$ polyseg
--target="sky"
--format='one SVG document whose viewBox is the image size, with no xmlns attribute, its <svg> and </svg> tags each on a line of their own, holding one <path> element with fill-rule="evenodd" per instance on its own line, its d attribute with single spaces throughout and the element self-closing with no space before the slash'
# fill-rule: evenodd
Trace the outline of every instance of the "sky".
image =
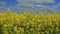
<svg viewBox="0 0 60 34">
<path fill-rule="evenodd" d="M 38 11 L 47 9 L 46 10 L 48 9 L 52 11 L 56 11 L 54 10 L 60 11 L 60 0 L 0 0 L 0 10 L 6 9 L 9 8 L 15 11 L 16 10 L 37 10 Z"/>
</svg>

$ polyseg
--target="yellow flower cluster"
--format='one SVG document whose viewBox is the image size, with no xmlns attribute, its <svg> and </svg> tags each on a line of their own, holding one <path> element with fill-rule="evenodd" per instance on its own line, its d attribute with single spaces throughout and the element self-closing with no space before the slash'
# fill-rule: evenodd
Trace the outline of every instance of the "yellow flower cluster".
<svg viewBox="0 0 60 34">
<path fill-rule="evenodd" d="M 47 13 L 49 14 L 42 13 L 36 14 L 37 13 L 32 13 L 26 12 L 28 13 L 25 12 L 21 14 L 10 12 L 0 12 L 0 34 L 60 34 L 60 14 L 53 14 Z"/>
</svg>

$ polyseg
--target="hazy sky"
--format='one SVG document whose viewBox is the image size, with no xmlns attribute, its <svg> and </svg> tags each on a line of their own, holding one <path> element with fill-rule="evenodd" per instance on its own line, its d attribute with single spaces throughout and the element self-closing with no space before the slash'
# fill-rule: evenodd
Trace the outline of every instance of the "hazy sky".
<svg viewBox="0 0 60 34">
<path fill-rule="evenodd" d="M 20 9 L 21 7 L 30 7 L 30 8 L 35 8 L 37 6 L 37 7 L 45 7 L 50 9 L 53 9 L 53 8 L 57 10 L 60 10 L 60 0 L 0 0 L 0 8 L 12 8 L 12 9 L 15 9 L 16 8 L 16 9 Z M 20 8 L 19 8 L 20 7 Z"/>
</svg>

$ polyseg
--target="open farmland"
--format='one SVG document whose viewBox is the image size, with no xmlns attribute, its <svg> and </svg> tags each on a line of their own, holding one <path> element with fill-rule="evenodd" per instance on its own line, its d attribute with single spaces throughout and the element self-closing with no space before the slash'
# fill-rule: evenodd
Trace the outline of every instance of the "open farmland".
<svg viewBox="0 0 60 34">
<path fill-rule="evenodd" d="M 39 13 L 39 14 L 27 12 L 21 13 L 23 14 L 19 13 L 20 14 L 13 12 L 0 12 L 0 34 L 60 34 L 60 14 L 54 13 L 53 14 L 49 13 L 48 14 L 44 13 Z"/>
</svg>

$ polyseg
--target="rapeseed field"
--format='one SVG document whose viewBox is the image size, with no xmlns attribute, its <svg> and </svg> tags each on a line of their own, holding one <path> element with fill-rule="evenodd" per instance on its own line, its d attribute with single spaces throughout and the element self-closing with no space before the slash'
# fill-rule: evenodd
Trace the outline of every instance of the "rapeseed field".
<svg viewBox="0 0 60 34">
<path fill-rule="evenodd" d="M 60 14 L 54 13 L 53 14 L 49 13 L 45 14 L 47 13 L 39 13 L 39 14 L 27 12 L 22 13 L 10 12 L 0 12 L 0 34 L 60 34 Z"/>
</svg>

